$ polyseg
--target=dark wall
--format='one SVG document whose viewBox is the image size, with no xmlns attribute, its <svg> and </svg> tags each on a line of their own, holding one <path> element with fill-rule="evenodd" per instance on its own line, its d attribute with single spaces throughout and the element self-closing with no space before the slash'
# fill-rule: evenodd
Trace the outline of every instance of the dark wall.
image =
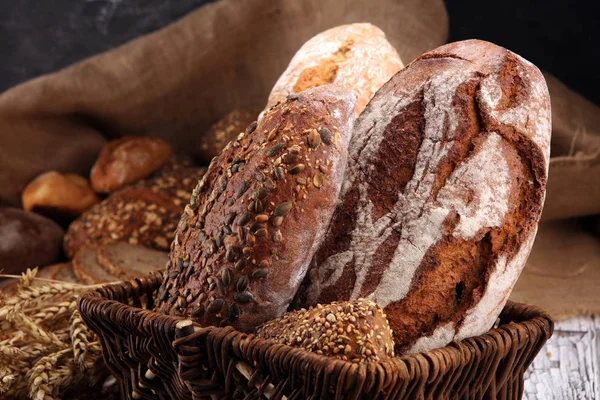
<svg viewBox="0 0 600 400">
<path fill-rule="evenodd" d="M 535 64 L 540 68 L 551 72 L 570 87 L 600 105 L 600 0 L 579 1 L 557 0 L 509 0 L 499 1 L 465 0 L 446 0 L 450 21 L 450 41 L 474 38 L 487 40 L 505 47 L 519 54 Z"/>
<path fill-rule="evenodd" d="M 154 31 L 179 18 L 210 0 L 54 0 L 50 1 L 28 0 L 0 0 L 0 91 L 36 76 L 62 68 L 81 59 L 117 46 L 140 35 Z M 511 49 L 546 70 L 550 71 L 568 85 L 596 103 L 600 104 L 600 18 L 600 1 L 516 0 L 495 1 L 467 0 L 447 0 L 451 31 L 450 41 L 472 38 L 488 40 Z"/>
</svg>

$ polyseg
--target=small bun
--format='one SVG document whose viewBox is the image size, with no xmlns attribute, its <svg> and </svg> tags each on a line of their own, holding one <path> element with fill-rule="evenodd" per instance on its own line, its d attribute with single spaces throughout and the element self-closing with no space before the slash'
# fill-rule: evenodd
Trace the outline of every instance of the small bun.
<svg viewBox="0 0 600 400">
<path fill-rule="evenodd" d="M 373 302 L 362 299 L 357 299 L 352 301 L 342 302 L 335 302 L 325 305 L 320 304 L 308 310 L 304 309 L 290 312 L 259 327 L 256 332 L 256 336 L 320 354 L 354 362 L 381 361 L 394 355 L 394 348 L 393 335 L 385 315 L 380 307 Z"/>
<path fill-rule="evenodd" d="M 165 165 L 168 161 L 172 153 L 171 146 L 163 139 L 152 137 L 123 137 L 123 138 L 109 142 L 102 149 L 91 171 L 90 178 L 93 189 L 100 193 L 109 193 L 147 177 Z"/>
<path fill-rule="evenodd" d="M 24 209 L 48 216 L 54 219 L 71 218 L 76 217 L 90 208 L 94 205 L 100 202 L 100 198 L 94 192 L 86 179 L 78 175 L 72 174 L 61 174 L 55 171 L 50 171 L 40 175 L 28 184 L 24 190 L 22 196 L 22 201 Z"/>
</svg>

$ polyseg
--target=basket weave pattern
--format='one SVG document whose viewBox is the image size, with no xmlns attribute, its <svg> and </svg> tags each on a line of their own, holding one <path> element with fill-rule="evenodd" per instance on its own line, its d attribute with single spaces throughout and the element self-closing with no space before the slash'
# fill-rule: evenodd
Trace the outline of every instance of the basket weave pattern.
<svg viewBox="0 0 600 400">
<path fill-rule="evenodd" d="M 163 399 L 239 398 L 250 399 L 360 399 L 520 399 L 523 392 L 523 374 L 553 331 L 553 323 L 550 317 L 537 307 L 508 302 L 501 315 L 499 327 L 481 336 L 467 339 L 436 350 L 378 363 L 358 364 L 334 359 L 275 343 L 236 331 L 230 327 L 201 327 L 196 324 L 183 327 L 185 318 L 168 316 L 151 311 L 162 277 L 157 272 L 146 277 L 104 287 L 81 296 L 78 305 L 85 322 L 100 337 L 104 358 L 111 371 L 120 380 L 126 398 Z"/>
</svg>

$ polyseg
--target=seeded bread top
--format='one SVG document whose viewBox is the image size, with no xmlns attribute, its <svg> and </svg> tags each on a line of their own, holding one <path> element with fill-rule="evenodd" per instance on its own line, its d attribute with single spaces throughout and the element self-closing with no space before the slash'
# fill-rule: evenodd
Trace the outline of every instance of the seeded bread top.
<svg viewBox="0 0 600 400">
<path fill-rule="evenodd" d="M 198 138 L 199 142 L 199 151 L 198 162 L 208 164 L 214 156 L 219 155 L 227 144 L 236 138 L 241 131 L 242 133 L 248 125 L 255 120 L 259 112 L 257 111 L 245 109 L 235 109 L 223 117 L 211 126 L 205 134 Z"/>
<path fill-rule="evenodd" d="M 256 335 L 261 338 L 270 339 L 280 343 L 296 347 L 319 354 L 357 363 L 370 361 L 379 362 L 394 355 L 394 346 L 393 335 L 384 312 L 376 303 L 362 299 L 356 299 L 348 302 L 335 302 L 324 305 L 319 304 L 313 308 L 294 311 L 285 314 L 279 318 L 268 322 L 257 329 Z"/>
<path fill-rule="evenodd" d="M 140 245 L 164 251 L 168 250 L 176 227 L 185 205 L 189 200 L 190 192 L 205 172 L 205 168 L 192 166 L 191 162 L 185 158 L 173 158 L 166 166 L 150 178 L 138 182 L 131 186 L 116 192 L 83 214 L 70 225 L 64 240 L 64 248 L 68 257 L 72 257 L 83 246 L 96 247 L 110 242 L 125 241 L 133 245 Z"/>
<path fill-rule="evenodd" d="M 233 325 L 237 330 L 250 331 L 261 323 L 281 315 L 285 312 L 306 272 L 307 266 L 330 221 L 342 182 L 348 144 L 353 118 L 354 95 L 344 89 L 329 85 L 309 90 L 293 96 L 266 112 L 260 123 L 253 123 L 212 162 L 204 178 L 194 190 L 177 229 L 172 247 L 170 262 L 160 294 L 162 311 L 176 315 L 191 315 L 206 325 Z"/>
</svg>

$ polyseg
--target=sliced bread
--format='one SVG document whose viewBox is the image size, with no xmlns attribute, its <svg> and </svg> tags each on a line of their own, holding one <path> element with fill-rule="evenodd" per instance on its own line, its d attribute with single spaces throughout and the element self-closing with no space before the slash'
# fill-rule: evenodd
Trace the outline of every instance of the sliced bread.
<svg viewBox="0 0 600 400">
<path fill-rule="evenodd" d="M 139 276 L 144 276 L 155 270 L 161 270 L 165 268 L 165 265 L 168 261 L 168 253 L 141 246 L 133 245 L 126 242 L 113 242 L 100 247 L 98 251 L 98 259 L 101 265 L 110 273 L 116 276 L 122 277 L 124 279 L 130 279 Z"/>
<path fill-rule="evenodd" d="M 89 247 L 82 247 L 77 253 L 73 259 L 74 272 L 78 279 L 87 284 L 95 284 L 121 281 L 122 279 L 110 273 L 100 265 L 98 258 L 98 249 Z"/>
</svg>

